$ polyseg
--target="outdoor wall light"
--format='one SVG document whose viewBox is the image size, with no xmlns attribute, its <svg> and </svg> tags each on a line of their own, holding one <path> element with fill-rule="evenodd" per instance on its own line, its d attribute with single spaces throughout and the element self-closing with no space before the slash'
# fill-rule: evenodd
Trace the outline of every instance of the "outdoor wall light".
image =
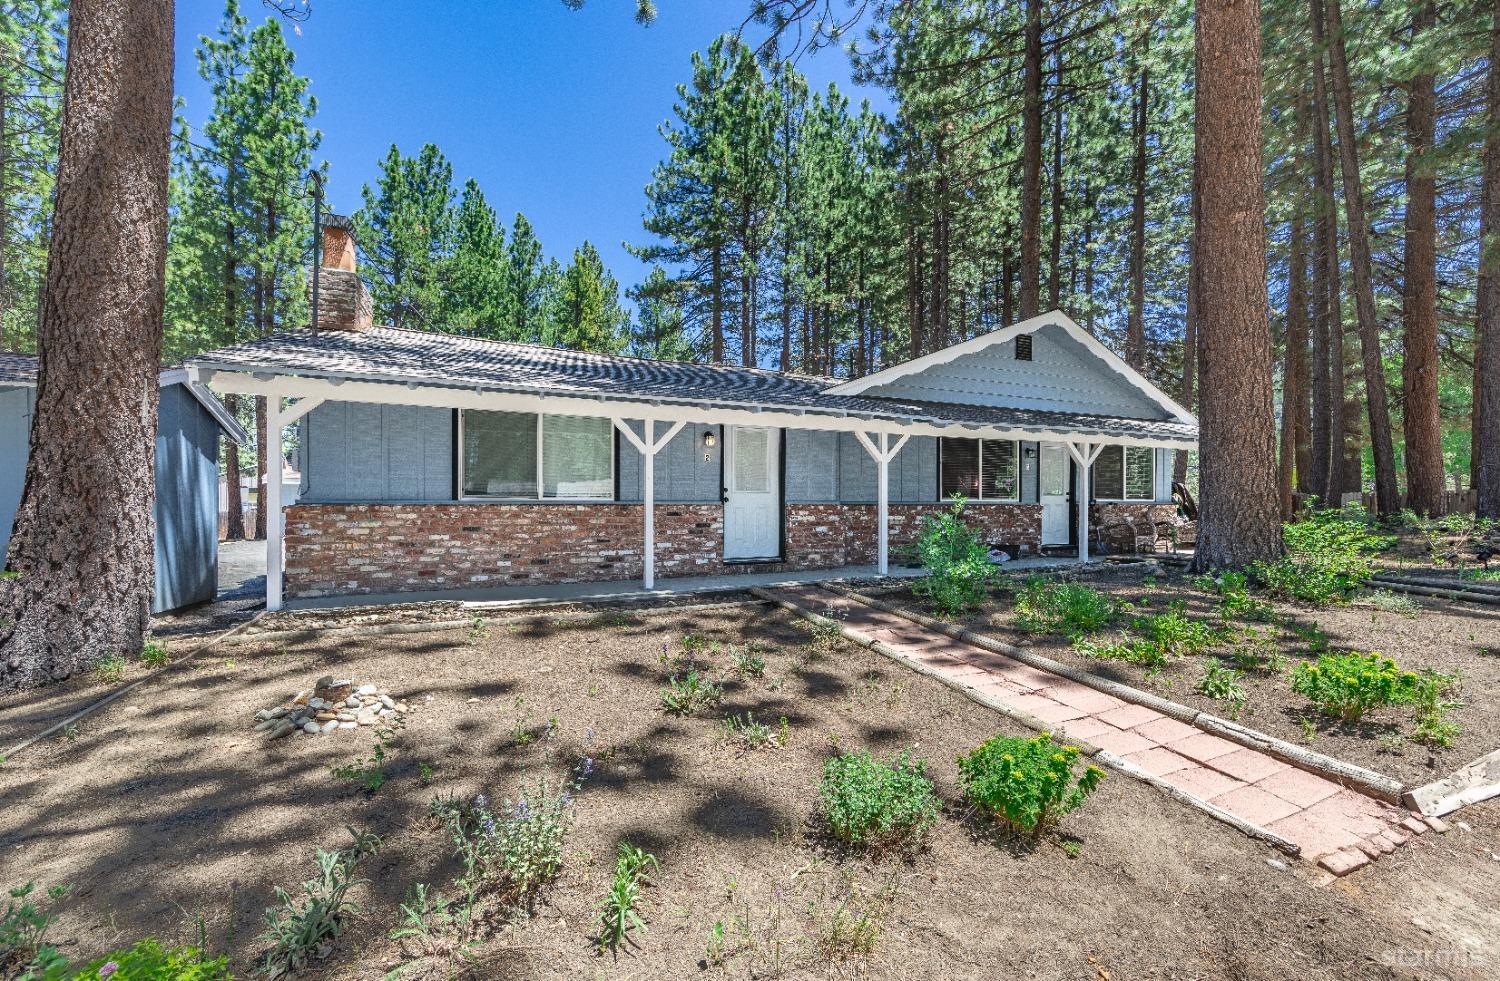
<svg viewBox="0 0 1500 981">
<path fill-rule="evenodd" d="M 1025 450 L 1025 454 L 1026 458 L 1030 459 L 1035 457 L 1037 454 L 1036 448 L 1028 446 Z"/>
<path fill-rule="evenodd" d="M 703 446 L 710 448 L 716 445 L 717 439 L 716 434 L 711 431 L 706 431 L 703 435 Z"/>
</svg>

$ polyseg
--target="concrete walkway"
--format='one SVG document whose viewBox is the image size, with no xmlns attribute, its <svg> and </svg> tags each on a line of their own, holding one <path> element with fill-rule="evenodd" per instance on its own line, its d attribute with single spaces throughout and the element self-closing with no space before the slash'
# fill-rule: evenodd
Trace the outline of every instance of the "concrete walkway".
<svg viewBox="0 0 1500 981">
<path fill-rule="evenodd" d="M 770 587 L 835 580 L 859 581 L 880 578 L 876 565 L 798 571 L 756 572 L 754 566 L 746 566 L 744 571 L 712 576 L 657 578 L 655 590 L 646 591 L 639 580 L 550 584 L 532 584 L 473 589 L 341 596 L 287 600 L 285 609 L 322 609 L 455 600 L 476 607 L 519 605 L 540 601 L 565 601 L 588 602 L 615 600 L 637 600 L 698 593 L 737 592 L 756 587 Z M 1074 559 L 1039 557 L 1007 562 L 1001 568 L 1007 572 L 1071 565 Z M 924 574 L 921 569 L 891 565 L 887 578 L 915 578 Z"/>
<path fill-rule="evenodd" d="M 1187 794 L 1299 846 L 1301 856 L 1336 875 L 1344 875 L 1432 828 L 1446 828 L 1439 820 L 1428 823 L 1399 808 L 1147 708 L 924 627 L 905 618 L 870 607 L 839 593 L 809 585 L 778 590 L 778 596 L 813 612 L 831 611 L 844 625 L 882 643 L 956 683 L 982 693 L 1051 727 L 1061 737 L 1085 741 L 1112 753 Z"/>
</svg>

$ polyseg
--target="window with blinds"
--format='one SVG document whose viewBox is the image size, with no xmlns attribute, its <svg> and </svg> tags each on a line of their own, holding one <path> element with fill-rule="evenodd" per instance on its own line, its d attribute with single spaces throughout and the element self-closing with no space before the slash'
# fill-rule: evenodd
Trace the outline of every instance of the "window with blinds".
<svg viewBox="0 0 1500 981">
<path fill-rule="evenodd" d="M 612 500 L 614 495 L 614 439 L 611 421 L 607 419 L 474 410 L 464 410 L 461 415 L 462 490 L 465 497 L 522 500 Z"/>
<path fill-rule="evenodd" d="M 1109 446 L 1102 451 L 1093 466 L 1093 491 L 1095 499 L 1106 500 L 1152 501 L 1155 497 L 1154 452 L 1151 447 L 1131 447 Z"/>
<path fill-rule="evenodd" d="M 1017 501 L 1019 497 L 1019 447 L 1015 441 L 950 438 L 940 439 L 940 491 L 944 500 L 959 495 L 969 499 L 1007 501 Z"/>
</svg>

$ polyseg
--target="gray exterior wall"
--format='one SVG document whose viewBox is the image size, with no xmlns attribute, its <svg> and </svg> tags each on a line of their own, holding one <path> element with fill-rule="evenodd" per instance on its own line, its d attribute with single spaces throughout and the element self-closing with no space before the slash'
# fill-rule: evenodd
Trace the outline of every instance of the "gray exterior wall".
<svg viewBox="0 0 1500 981">
<path fill-rule="evenodd" d="M 310 411 L 302 422 L 299 435 L 299 457 L 302 482 L 298 501 L 310 503 L 453 501 L 454 497 L 454 421 L 451 409 L 347 402 L 327 402 Z"/>
<path fill-rule="evenodd" d="M 0 567 L 3 567 L 3 559 L 24 485 L 26 465 L 29 454 L 29 433 L 34 400 L 34 388 L 28 387 L 0 388 Z"/>
<path fill-rule="evenodd" d="M 725 442 L 722 427 L 716 424 L 689 423 L 656 454 L 654 469 L 654 494 L 657 501 L 665 503 L 718 503 L 721 499 L 721 452 Z M 643 500 L 642 472 L 643 456 L 629 440 L 616 434 L 616 456 L 618 501 L 638 502 Z M 714 447 L 703 446 L 703 434 L 711 431 L 716 437 Z M 626 422 L 639 437 L 644 435 L 644 425 L 639 422 Z M 666 424 L 656 423 L 657 439 L 668 429 Z"/>
<path fill-rule="evenodd" d="M 1033 333 L 1033 360 L 1017 362 L 1013 340 L 868 390 L 864 394 L 939 402 L 1063 411 L 1148 419 L 1167 419 L 1165 411 L 1060 328 L 1047 325 Z"/>
<path fill-rule="evenodd" d="M 212 600 L 217 593 L 218 462 L 220 428 L 216 420 L 183 385 L 169 385 L 160 391 L 156 447 L 155 548 L 155 589 L 153 613 Z"/>
</svg>

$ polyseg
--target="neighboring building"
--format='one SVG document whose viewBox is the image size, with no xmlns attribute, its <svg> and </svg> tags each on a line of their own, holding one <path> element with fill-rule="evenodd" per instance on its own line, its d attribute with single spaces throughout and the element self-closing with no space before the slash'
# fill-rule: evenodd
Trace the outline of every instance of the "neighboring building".
<svg viewBox="0 0 1500 981">
<path fill-rule="evenodd" d="M 213 599 L 217 589 L 218 454 L 220 433 L 243 445 L 249 436 L 208 389 L 189 379 L 187 370 L 179 367 L 161 372 L 156 449 L 156 497 L 154 506 L 156 570 L 153 614 Z M 4 554 L 24 485 L 32 414 L 34 410 L 38 361 L 35 356 L 0 353 L 0 555 Z"/>
<path fill-rule="evenodd" d="M 193 358 L 188 372 L 216 390 L 270 397 L 273 428 L 297 425 L 302 487 L 283 524 L 277 499 L 268 536 L 268 607 L 292 598 L 606 580 L 713 574 L 742 569 L 826 569 L 887 562 L 888 543 L 913 543 L 922 517 L 941 511 L 954 493 L 971 499 L 968 516 L 991 542 L 1017 556 L 1072 546 L 1086 559 L 1089 523 L 1123 513 L 1145 519 L 1169 508 L 1172 452 L 1197 446 L 1197 420 L 1061 313 L 1047 314 L 857 380 L 843 381 L 724 366 L 651 361 L 373 326 L 346 227 L 326 228 L 317 329 L 291 331 Z"/>
</svg>

